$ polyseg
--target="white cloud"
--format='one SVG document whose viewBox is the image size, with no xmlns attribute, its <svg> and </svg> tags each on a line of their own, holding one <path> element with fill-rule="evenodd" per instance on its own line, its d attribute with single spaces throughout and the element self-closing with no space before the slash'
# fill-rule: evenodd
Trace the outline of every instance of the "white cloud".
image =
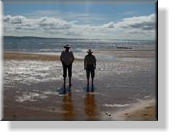
<svg viewBox="0 0 175 137">
<path fill-rule="evenodd" d="M 85 38 L 106 39 L 154 39 L 155 35 L 155 16 L 156 15 L 152 14 L 148 16 L 144 16 L 125 18 L 118 22 L 116 22 L 112 21 L 106 24 L 99 25 L 83 24 L 77 24 L 76 20 L 68 21 L 62 19 L 58 17 L 41 17 L 35 18 L 24 16 L 4 16 L 4 25 L 5 35 L 16 36 L 29 36 L 48 37 L 69 38 Z"/>
<path fill-rule="evenodd" d="M 129 18 L 127 18 L 123 19 L 123 20 L 115 25 L 118 27 L 119 27 L 131 29 L 136 29 L 149 30 L 153 30 L 155 27 L 155 16 L 156 15 L 152 14 L 148 16 L 133 17 Z"/>
</svg>

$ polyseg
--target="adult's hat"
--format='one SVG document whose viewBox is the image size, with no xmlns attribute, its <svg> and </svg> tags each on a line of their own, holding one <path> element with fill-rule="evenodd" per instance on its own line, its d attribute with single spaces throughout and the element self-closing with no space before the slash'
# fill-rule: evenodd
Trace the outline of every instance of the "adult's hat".
<svg viewBox="0 0 175 137">
<path fill-rule="evenodd" d="M 71 48 L 71 46 L 67 44 L 67 45 L 64 46 L 64 48 Z"/>
<path fill-rule="evenodd" d="M 93 53 L 90 48 L 87 52 L 88 53 Z"/>
</svg>

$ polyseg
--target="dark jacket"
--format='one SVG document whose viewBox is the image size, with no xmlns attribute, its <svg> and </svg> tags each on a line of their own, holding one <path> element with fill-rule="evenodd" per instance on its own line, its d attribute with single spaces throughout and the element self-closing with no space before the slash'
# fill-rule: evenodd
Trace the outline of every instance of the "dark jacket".
<svg viewBox="0 0 175 137">
<path fill-rule="evenodd" d="M 66 52 L 68 51 L 63 51 L 61 54 L 60 59 L 63 64 L 68 65 L 72 64 L 74 60 L 74 56 L 72 51 Z"/>
<path fill-rule="evenodd" d="M 89 54 L 85 56 L 84 61 L 84 69 L 87 69 L 88 67 L 89 66 L 94 68 L 95 70 L 96 66 L 96 59 L 94 55 L 90 54 L 89 56 Z"/>
</svg>

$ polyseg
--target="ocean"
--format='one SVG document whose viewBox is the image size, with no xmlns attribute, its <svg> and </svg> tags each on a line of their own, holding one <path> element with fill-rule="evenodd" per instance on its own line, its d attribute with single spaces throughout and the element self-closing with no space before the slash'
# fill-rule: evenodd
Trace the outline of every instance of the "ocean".
<svg viewBox="0 0 175 137">
<path fill-rule="evenodd" d="M 143 50 L 154 50 L 155 48 L 155 41 L 141 40 L 109 40 L 89 39 L 74 39 L 54 38 L 49 38 L 29 37 L 21 37 L 5 36 L 4 39 L 4 50 L 7 51 L 13 51 L 32 52 L 59 52 L 63 50 L 63 46 L 66 44 L 70 44 L 72 46 L 72 50 L 75 52 L 80 52 L 85 51 L 88 49 L 96 49 L 94 50 L 102 49 L 115 50 L 120 49 L 124 49 Z"/>
</svg>

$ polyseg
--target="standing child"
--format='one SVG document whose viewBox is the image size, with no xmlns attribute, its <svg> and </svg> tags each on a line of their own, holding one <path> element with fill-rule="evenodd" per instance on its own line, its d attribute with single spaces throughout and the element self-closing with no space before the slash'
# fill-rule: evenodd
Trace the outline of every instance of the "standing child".
<svg viewBox="0 0 175 137">
<path fill-rule="evenodd" d="M 94 55 L 91 54 L 93 53 L 90 48 L 87 53 L 89 54 L 85 56 L 84 61 L 84 69 L 86 70 L 87 82 L 87 89 L 89 92 L 89 79 L 91 74 L 91 79 L 92 81 L 91 82 L 91 87 L 93 92 L 94 86 L 94 82 L 93 84 L 95 75 L 96 63 L 96 59 Z"/>
</svg>

